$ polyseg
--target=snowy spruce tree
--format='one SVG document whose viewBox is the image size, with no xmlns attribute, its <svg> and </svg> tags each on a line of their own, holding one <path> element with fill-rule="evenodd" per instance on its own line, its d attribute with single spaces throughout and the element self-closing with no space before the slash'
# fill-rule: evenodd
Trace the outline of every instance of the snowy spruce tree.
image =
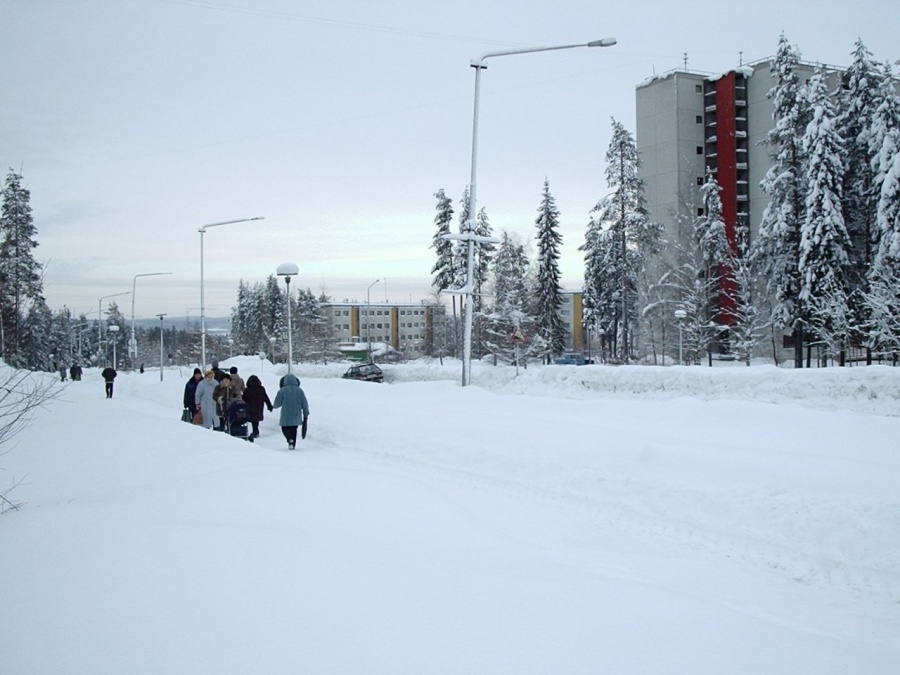
<svg viewBox="0 0 900 675">
<path fill-rule="evenodd" d="M 774 125 L 763 142 L 770 147 L 772 164 L 760 186 L 770 200 L 763 213 L 754 254 L 760 262 L 762 273 L 767 282 L 772 305 L 772 325 L 778 329 L 789 329 L 793 331 L 795 354 L 795 367 L 802 367 L 804 326 L 800 298 L 801 284 L 799 268 L 801 226 L 805 217 L 805 156 L 802 142 L 808 120 L 806 93 L 798 78 L 799 54 L 782 35 L 770 69 L 775 83 L 768 96 L 774 103 Z"/>
<path fill-rule="evenodd" d="M 872 150 L 870 139 L 873 134 L 880 87 L 884 76 L 879 66 L 861 40 L 856 41 L 852 62 L 844 75 L 845 85 L 840 89 L 839 108 L 836 125 L 842 139 L 845 161 L 842 186 L 842 210 L 847 231 L 853 245 L 852 258 L 852 285 L 858 288 L 863 282 L 877 246 L 878 231 L 875 222 L 877 203 L 872 163 Z"/>
<path fill-rule="evenodd" d="M 876 217 L 876 223 L 880 233 L 879 245 L 870 271 L 869 288 L 866 299 L 870 312 L 868 325 L 870 345 L 883 350 L 895 352 L 900 351 L 900 128 L 894 127 L 884 131 L 882 147 L 878 155 L 880 186 Z"/>
<path fill-rule="evenodd" d="M 845 344 L 849 323 L 848 296 L 850 240 L 846 228 L 842 209 L 843 145 L 835 124 L 835 109 L 828 92 L 823 72 L 819 68 L 809 82 L 808 98 L 811 112 L 811 117 L 802 140 L 804 154 L 807 160 L 804 218 L 801 225 L 798 267 L 800 278 L 800 317 L 817 339 L 831 346 Z"/>
<path fill-rule="evenodd" d="M 33 251 L 38 246 L 30 201 L 30 191 L 22 186 L 22 176 L 11 169 L 6 178 L 2 194 L 2 208 L 0 212 L 0 334 L 2 338 L 2 355 L 8 364 L 19 367 L 43 367 L 43 364 L 30 363 L 20 354 L 24 335 L 24 321 L 33 302 L 42 302 L 42 267 L 34 258 Z"/>
<path fill-rule="evenodd" d="M 852 62 L 844 76 L 844 86 L 840 89 L 837 127 L 843 140 L 845 162 L 843 180 L 842 207 L 846 229 L 851 240 L 848 301 L 850 316 L 852 342 L 863 342 L 862 330 L 868 322 L 867 304 L 864 299 L 868 292 L 869 272 L 878 244 L 879 230 L 876 224 L 876 217 L 879 187 L 875 177 L 873 158 L 875 153 L 873 138 L 877 128 L 876 119 L 881 89 L 884 81 L 884 73 L 860 39 L 856 41 Z"/>
<path fill-rule="evenodd" d="M 496 248 L 495 244 L 486 242 L 476 244 L 473 272 L 474 280 L 474 308 L 476 312 L 482 312 L 484 308 L 484 289 L 488 280 L 491 260 Z M 492 230 L 486 210 L 481 207 L 475 225 L 475 234 L 484 237 L 493 237 Z"/>
<path fill-rule="evenodd" d="M 529 313 L 530 301 L 530 286 L 528 278 L 529 261 L 526 255 L 524 246 L 504 230 L 501 237 L 501 241 L 492 262 L 494 303 L 492 310 L 485 315 L 484 343 L 487 350 L 498 360 L 508 363 L 513 363 L 517 356 L 521 359 L 531 355 L 528 348 L 535 343 L 530 339 L 535 332 L 533 316 Z M 512 338 L 519 330 L 528 342 L 517 347 Z"/>
<path fill-rule="evenodd" d="M 592 211 L 584 245 L 579 249 L 585 252 L 585 321 L 592 329 L 605 331 L 611 345 L 617 344 L 622 362 L 630 360 L 633 342 L 629 326 L 636 323 L 638 302 L 637 292 L 648 256 L 657 252 L 662 231 L 661 224 L 652 222 L 647 211 L 644 184 L 637 173 L 640 165 L 634 137 L 618 121 L 612 120 L 613 135 L 606 156 L 606 182 L 612 193 L 598 202 Z M 649 289 L 649 283 L 641 284 Z"/>
<path fill-rule="evenodd" d="M 452 207 L 452 200 L 446 196 L 444 190 L 440 189 L 434 195 L 437 200 L 436 213 L 434 220 L 435 232 L 431 246 L 435 251 L 437 259 L 431 270 L 433 275 L 432 286 L 438 293 L 454 286 L 454 265 L 453 242 L 444 236 L 450 234 L 454 211 Z"/>
<path fill-rule="evenodd" d="M 537 231 L 536 243 L 537 249 L 537 281 L 535 289 L 535 315 L 538 331 L 548 348 L 547 358 L 548 362 L 565 351 L 568 338 L 568 330 L 559 314 L 563 304 L 559 261 L 562 238 L 559 232 L 559 220 L 560 214 L 549 188 L 549 182 L 545 180 L 537 218 L 535 222 Z"/>
<path fill-rule="evenodd" d="M 583 322 L 585 328 L 599 335 L 609 336 L 609 345 L 615 344 L 617 320 L 621 310 L 621 268 L 617 265 L 620 261 L 620 250 L 615 231 L 602 221 L 591 215 L 585 235 L 585 243 L 578 249 L 584 252 Z"/>
</svg>

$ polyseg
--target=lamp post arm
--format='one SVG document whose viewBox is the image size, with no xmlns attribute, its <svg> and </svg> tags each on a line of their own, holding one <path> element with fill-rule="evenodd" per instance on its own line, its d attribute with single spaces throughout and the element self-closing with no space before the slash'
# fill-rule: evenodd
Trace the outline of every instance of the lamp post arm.
<svg viewBox="0 0 900 675">
<path fill-rule="evenodd" d="M 198 228 L 198 232 L 203 233 L 208 228 L 230 224 L 252 221 L 263 220 L 265 217 L 254 217 L 248 218 L 236 219 L 212 223 L 206 224 Z"/>
<path fill-rule="evenodd" d="M 502 56 L 551 51 L 588 47 L 606 47 L 616 45 L 616 38 L 603 38 L 601 39 L 584 43 L 547 47 L 535 47 L 487 52 L 478 59 L 472 61 L 472 66 L 478 68 L 482 68 L 486 67 L 483 62 L 487 59 Z"/>
</svg>

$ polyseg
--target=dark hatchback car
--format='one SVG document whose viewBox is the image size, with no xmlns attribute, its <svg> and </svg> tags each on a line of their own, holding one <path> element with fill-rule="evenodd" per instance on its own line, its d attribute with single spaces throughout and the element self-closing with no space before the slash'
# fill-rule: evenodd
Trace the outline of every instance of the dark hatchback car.
<svg viewBox="0 0 900 675">
<path fill-rule="evenodd" d="M 383 372 L 376 364 L 363 364 L 361 365 L 355 365 L 349 368 L 342 376 L 342 378 L 362 381 L 383 382 L 384 377 Z"/>
</svg>

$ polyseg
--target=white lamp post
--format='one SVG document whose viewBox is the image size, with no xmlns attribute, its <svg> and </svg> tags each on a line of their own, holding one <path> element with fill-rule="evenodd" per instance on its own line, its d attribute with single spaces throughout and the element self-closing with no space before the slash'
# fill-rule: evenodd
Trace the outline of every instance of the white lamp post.
<svg viewBox="0 0 900 675">
<path fill-rule="evenodd" d="M 370 296 L 370 291 L 373 286 L 381 281 L 381 279 L 377 279 L 368 286 L 367 291 L 366 327 L 367 353 L 368 361 L 372 363 L 372 355 L 370 331 L 371 321 Z"/>
<path fill-rule="evenodd" d="M 585 47 L 608 47 L 616 44 L 615 38 L 605 38 L 587 43 L 549 47 L 540 47 L 498 51 L 485 53 L 477 60 L 472 60 L 471 65 L 476 70 L 474 104 L 471 170 L 469 189 L 469 205 L 467 231 L 456 235 L 450 235 L 446 238 L 463 240 L 467 241 L 467 267 L 466 286 L 456 292 L 466 294 L 464 325 L 464 344 L 462 386 L 469 386 L 471 378 L 471 341 L 472 343 L 474 250 L 475 243 L 499 243 L 499 239 L 482 237 L 475 234 L 475 225 L 477 218 L 477 194 L 476 189 L 479 106 L 481 71 L 486 68 L 485 61 L 493 57 Z"/>
<path fill-rule="evenodd" d="M 292 373 L 292 330 L 291 307 L 290 281 L 291 277 L 297 275 L 299 272 L 298 266 L 294 263 L 281 263 L 276 270 L 276 275 L 285 277 L 287 304 L 287 322 L 288 344 L 288 374 Z"/>
<path fill-rule="evenodd" d="M 167 315 L 164 313 L 155 315 L 160 318 L 160 381 L 163 382 L 164 358 L 164 349 L 163 345 L 164 341 L 163 332 L 163 317 Z"/>
<path fill-rule="evenodd" d="M 153 273 L 144 273 L 135 275 L 133 281 L 133 285 L 131 309 L 131 336 L 128 349 L 129 355 L 132 359 L 136 359 L 137 355 L 135 325 L 135 308 L 136 286 L 136 281 L 138 277 L 154 276 L 161 275 L 171 275 L 171 272 L 155 272 Z"/>
<path fill-rule="evenodd" d="M 264 217 L 254 217 L 248 218 L 231 220 L 207 224 L 197 228 L 201 236 L 200 255 L 200 280 L 201 304 L 200 308 L 201 316 L 201 368 L 206 368 L 206 337 L 204 285 L 204 237 L 206 229 L 224 225 L 260 220 L 264 219 Z"/>
<path fill-rule="evenodd" d="M 687 312 L 683 309 L 678 309 L 674 311 L 674 315 L 678 322 L 679 336 L 679 364 L 683 366 L 683 320 L 687 317 Z"/>
<path fill-rule="evenodd" d="M 116 335 L 121 328 L 117 325 L 110 325 L 108 328 L 109 332 L 113 333 L 112 341 L 113 351 L 113 357 L 112 366 L 115 370 L 117 366 L 116 345 L 116 341 L 115 339 Z"/>
<path fill-rule="evenodd" d="M 115 294 L 104 296 L 98 299 L 98 355 L 101 349 L 102 335 L 102 301 L 108 298 L 121 296 L 131 294 L 131 292 L 123 292 Z"/>
</svg>

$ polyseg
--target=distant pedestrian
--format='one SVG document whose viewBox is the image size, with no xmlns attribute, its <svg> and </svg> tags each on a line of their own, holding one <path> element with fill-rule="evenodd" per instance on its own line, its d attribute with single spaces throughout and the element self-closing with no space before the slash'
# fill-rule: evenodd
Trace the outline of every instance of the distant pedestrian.
<svg viewBox="0 0 900 675">
<path fill-rule="evenodd" d="M 246 386 L 243 379 L 238 374 L 238 368 L 234 366 L 230 367 L 229 372 L 232 384 L 232 389 L 235 397 L 241 397 Z"/>
<path fill-rule="evenodd" d="M 219 384 L 227 373 L 219 367 L 219 362 L 216 360 L 212 360 L 212 370 L 214 374 L 214 378 Z"/>
<path fill-rule="evenodd" d="M 214 378 L 214 373 L 211 369 L 206 371 L 204 378 L 198 382 L 195 392 L 195 400 L 196 410 L 200 410 L 202 417 L 202 426 L 208 429 L 213 428 L 215 423 L 216 413 L 214 394 L 217 384 Z"/>
<path fill-rule="evenodd" d="M 64 364 L 60 364 L 59 369 L 60 378 L 62 382 L 66 382 L 67 378 L 66 368 Z"/>
<path fill-rule="evenodd" d="M 251 375 L 248 379 L 243 394 L 243 400 L 248 404 L 249 410 L 249 416 L 252 426 L 251 438 L 255 438 L 259 437 L 259 424 L 264 418 L 264 408 L 267 408 L 269 412 L 272 412 L 273 406 L 262 383 L 256 375 Z"/>
<path fill-rule="evenodd" d="M 297 430 L 309 415 L 308 401 L 304 392 L 300 387 L 300 381 L 291 373 L 282 378 L 283 385 L 277 393 L 273 404 L 273 408 L 281 408 L 279 423 L 283 434 L 288 443 L 289 449 L 295 449 Z"/>
<path fill-rule="evenodd" d="M 101 374 L 105 383 L 106 398 L 110 400 L 113 396 L 113 389 L 114 381 L 117 375 L 117 371 L 108 363 L 106 367 Z"/>
<path fill-rule="evenodd" d="M 141 375 L 142 374 L 145 372 L 144 365 L 145 364 L 141 363 L 139 371 Z"/>
</svg>

